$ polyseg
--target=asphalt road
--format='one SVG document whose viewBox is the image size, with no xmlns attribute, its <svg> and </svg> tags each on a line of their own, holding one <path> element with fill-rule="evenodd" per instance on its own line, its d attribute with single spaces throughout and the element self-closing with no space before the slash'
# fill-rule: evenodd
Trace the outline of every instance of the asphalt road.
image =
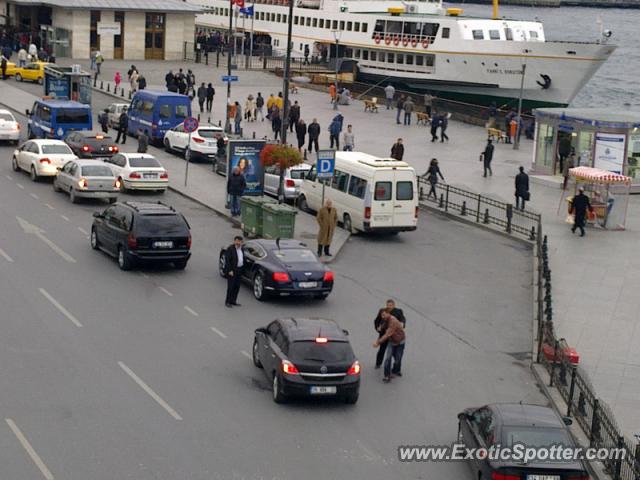
<svg viewBox="0 0 640 480">
<path fill-rule="evenodd" d="M 64 194 L 55 194 L 49 182 L 32 183 L 26 174 L 12 172 L 10 164 L 12 147 L 0 147 L 0 366 L 0 479 L 145 480 L 149 479 L 246 480 L 271 479 L 469 479 L 468 467 L 462 463 L 399 463 L 397 456 L 398 445 L 446 444 L 456 440 L 456 413 L 465 407 L 495 401 L 545 402 L 527 368 L 531 341 L 531 257 L 522 246 L 501 237 L 433 216 L 423 217 L 418 231 L 389 238 L 353 237 L 332 267 L 336 274 L 336 289 L 326 301 L 255 301 L 247 287 L 240 291 L 241 308 L 224 309 L 225 282 L 216 272 L 217 252 L 236 232 L 227 220 L 175 194 L 167 193 L 163 199 L 184 213 L 193 228 L 193 256 L 185 272 L 160 267 L 122 273 L 113 259 L 90 249 L 88 238 L 93 212 L 105 205 L 88 201 L 73 206 Z M 364 366 L 360 402 L 354 407 L 332 402 L 273 404 L 268 383 L 248 358 L 254 329 L 279 316 L 313 316 L 334 318 L 350 332 L 354 348 Z M 395 297 L 408 318 L 404 377 L 386 385 L 374 368 L 372 317 L 387 297 Z M 122 198 L 157 198 L 152 195 L 127 195 Z"/>
</svg>

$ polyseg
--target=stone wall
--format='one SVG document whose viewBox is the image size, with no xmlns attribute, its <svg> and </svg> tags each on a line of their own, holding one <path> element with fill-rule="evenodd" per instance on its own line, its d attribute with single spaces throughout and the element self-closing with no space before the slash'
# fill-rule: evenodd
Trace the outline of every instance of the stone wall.
<svg viewBox="0 0 640 480">
<path fill-rule="evenodd" d="M 53 26 L 70 29 L 72 32 L 72 58 L 79 59 L 88 59 L 90 56 L 90 10 L 73 10 L 71 14 L 71 21 L 66 23 L 56 24 Z M 68 11 L 61 13 L 61 16 L 65 15 Z"/>
<path fill-rule="evenodd" d="M 106 61 L 108 59 L 113 59 L 114 53 L 114 39 L 113 35 L 100 35 L 100 51 Z M 104 10 L 101 13 L 100 22 L 110 23 L 114 22 L 114 11 Z"/>
<path fill-rule="evenodd" d="M 131 60 L 141 60 L 145 58 L 145 24 L 146 14 L 143 12 L 137 12 L 127 11 L 125 15 L 124 30 L 125 28 L 124 43 L 124 59 Z"/>
</svg>

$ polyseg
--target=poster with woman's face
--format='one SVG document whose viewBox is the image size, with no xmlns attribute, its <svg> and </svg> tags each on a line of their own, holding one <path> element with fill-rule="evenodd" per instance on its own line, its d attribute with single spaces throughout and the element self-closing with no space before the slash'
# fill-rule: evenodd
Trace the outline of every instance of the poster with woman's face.
<svg viewBox="0 0 640 480">
<path fill-rule="evenodd" d="M 245 195 L 263 195 L 263 169 L 260 160 L 260 153 L 266 142 L 261 141 L 229 140 L 228 179 L 236 167 L 240 169 L 240 172 L 244 175 L 247 186 L 245 191 Z"/>
</svg>

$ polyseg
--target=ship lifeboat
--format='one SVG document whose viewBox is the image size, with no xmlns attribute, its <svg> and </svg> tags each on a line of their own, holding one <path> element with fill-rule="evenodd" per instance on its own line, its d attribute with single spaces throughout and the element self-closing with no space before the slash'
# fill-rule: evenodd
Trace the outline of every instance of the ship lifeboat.
<svg viewBox="0 0 640 480">
<path fill-rule="evenodd" d="M 403 46 L 405 46 L 406 47 L 409 43 L 409 38 L 407 37 L 403 37 L 402 42 Z"/>
<path fill-rule="evenodd" d="M 385 44 L 388 45 L 391 43 L 391 38 L 388 34 L 386 37 L 385 35 Z"/>
<path fill-rule="evenodd" d="M 459 8 L 447 8 L 446 10 L 446 14 L 450 16 L 459 16 L 463 14 L 463 9 Z"/>
<path fill-rule="evenodd" d="M 381 36 L 378 34 L 377 33 L 374 37 L 374 40 L 376 44 L 379 44 L 381 41 Z"/>
<path fill-rule="evenodd" d="M 429 44 L 429 40 L 430 39 L 426 38 L 422 41 L 422 44 L 423 48 L 428 48 Z"/>
<path fill-rule="evenodd" d="M 412 47 L 416 47 L 418 43 L 418 40 L 416 38 L 412 38 L 411 43 Z"/>
<path fill-rule="evenodd" d="M 400 41 L 400 37 L 397 35 L 395 35 L 393 39 L 393 42 L 395 46 L 399 45 Z"/>
</svg>

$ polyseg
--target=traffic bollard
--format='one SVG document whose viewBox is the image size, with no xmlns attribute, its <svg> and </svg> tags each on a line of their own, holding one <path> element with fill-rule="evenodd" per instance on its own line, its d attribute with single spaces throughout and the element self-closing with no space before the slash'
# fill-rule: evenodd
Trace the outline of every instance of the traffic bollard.
<svg viewBox="0 0 640 480">
<path fill-rule="evenodd" d="M 461 209 L 461 211 L 460 215 L 462 216 L 466 216 L 466 201 L 463 201 Z"/>
</svg>

